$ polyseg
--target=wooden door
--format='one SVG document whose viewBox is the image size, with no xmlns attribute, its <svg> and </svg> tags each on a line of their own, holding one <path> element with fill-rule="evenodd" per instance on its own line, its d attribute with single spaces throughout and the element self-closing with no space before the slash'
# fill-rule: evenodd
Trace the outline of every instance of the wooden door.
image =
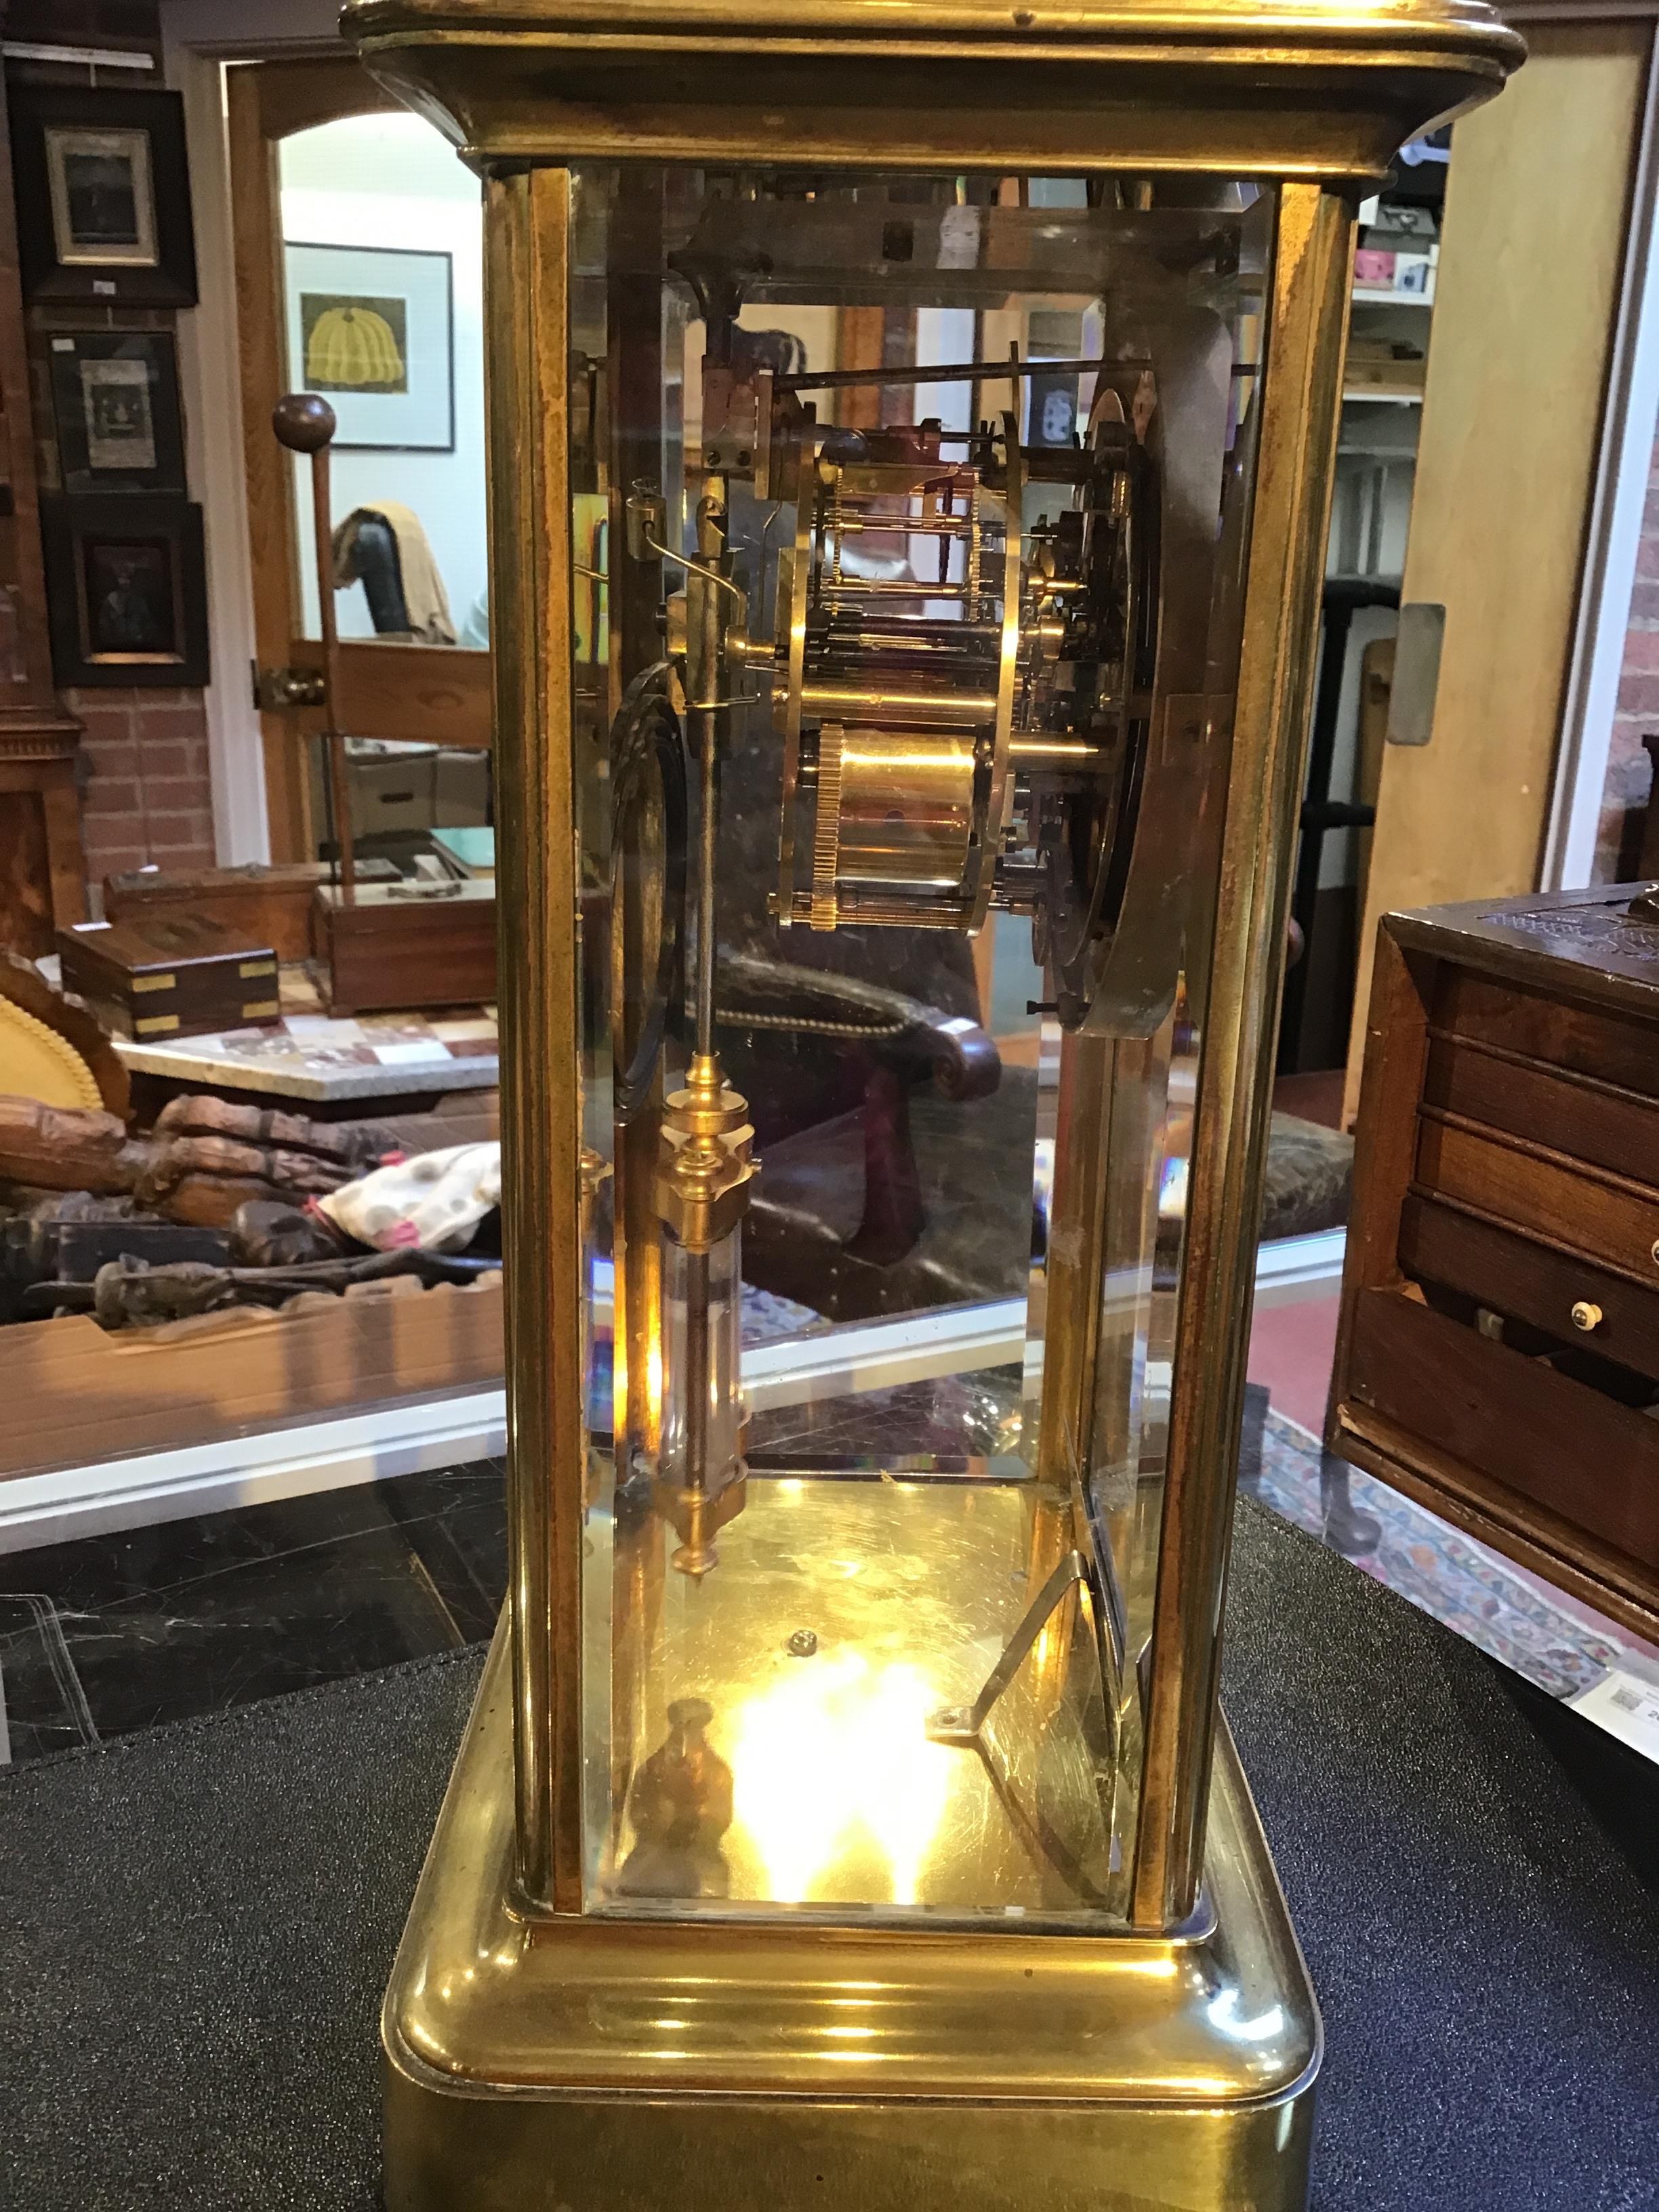
<svg viewBox="0 0 1659 2212">
<path fill-rule="evenodd" d="M 301 135 L 354 118 L 386 115 L 401 133 L 426 131 L 349 59 L 326 58 L 248 64 L 229 71 L 228 108 L 245 449 L 259 671 L 321 672 L 321 647 L 314 617 L 307 621 L 307 588 L 300 562 L 311 556 L 311 532 L 297 516 L 293 459 L 274 440 L 270 411 L 284 391 L 305 387 L 301 364 L 289 362 L 294 319 L 283 225 L 284 147 L 298 147 Z M 464 646 L 349 637 L 343 641 L 337 721 L 350 736 L 486 749 L 491 741 L 489 653 Z M 321 726 L 315 709 L 269 705 L 262 714 L 271 857 L 278 860 L 313 858 L 319 826 L 313 819 L 307 739 Z M 381 454 L 388 497 L 404 493 L 409 448 L 362 444 L 356 452 Z M 331 518 L 337 525 L 353 501 L 343 407 Z M 450 319 L 451 432 L 468 361 L 458 357 L 453 270 Z M 434 143 L 430 157 L 464 189 L 466 175 L 450 150 Z M 483 453 L 463 456 L 482 499 Z M 452 605 L 452 626 L 459 633 L 473 609 Z M 404 264 L 444 258 L 410 251 L 396 257 Z M 441 574 L 444 547 L 433 548 Z"/>
<path fill-rule="evenodd" d="M 1653 26 L 1631 20 L 1526 22 L 1529 58 L 1497 100 L 1455 126 L 1401 606 L 1443 610 L 1443 618 L 1403 617 L 1369 869 L 1346 1093 L 1347 1118 L 1357 1106 L 1377 919 L 1387 911 L 1536 889 L 1583 569 Z M 1431 717 L 1401 714 L 1402 692 L 1431 687 Z M 1408 659 L 1431 652 L 1439 629 L 1438 675 Z"/>
</svg>

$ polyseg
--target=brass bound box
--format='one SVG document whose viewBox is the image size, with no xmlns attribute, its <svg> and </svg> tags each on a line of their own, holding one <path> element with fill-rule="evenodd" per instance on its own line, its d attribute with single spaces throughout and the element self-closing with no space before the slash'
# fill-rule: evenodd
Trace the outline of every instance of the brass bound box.
<svg viewBox="0 0 1659 2212">
<path fill-rule="evenodd" d="M 272 946 L 251 945 L 235 929 L 193 914 L 173 910 L 108 924 L 83 924 L 58 933 L 64 989 L 88 1000 L 104 1023 L 118 1035 L 139 1040 L 204 1033 L 275 1022 L 279 1017 L 277 960 Z"/>
<path fill-rule="evenodd" d="M 386 2200 L 396 2212 L 664 2211 L 1292 2212 L 1305 2203 L 1320 2020 L 1215 1692 L 1274 1040 L 1340 397 L 1355 209 L 1407 137 L 1498 88 L 1520 45 L 1484 5 L 898 0 L 358 0 L 345 19 L 373 75 L 447 131 L 484 179 L 512 1595 L 385 1999 Z"/>
</svg>

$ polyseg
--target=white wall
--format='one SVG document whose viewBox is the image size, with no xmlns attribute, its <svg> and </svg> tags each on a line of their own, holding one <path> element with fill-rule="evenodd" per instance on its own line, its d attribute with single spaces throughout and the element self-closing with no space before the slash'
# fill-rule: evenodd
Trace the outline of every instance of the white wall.
<svg viewBox="0 0 1659 2212">
<path fill-rule="evenodd" d="M 441 136 L 422 118 L 406 113 L 377 113 L 339 119 L 287 138 L 279 146 L 283 228 L 285 240 L 447 252 L 453 258 L 455 447 L 451 453 L 339 451 L 332 464 L 332 518 L 337 521 L 356 507 L 390 498 L 412 507 L 424 524 L 445 582 L 458 635 L 486 586 L 487 557 L 482 317 L 482 235 L 480 185 Z M 374 635 L 362 585 L 336 595 L 337 615 L 343 636 Z M 311 542 L 308 464 L 296 466 L 299 544 L 308 550 Z M 309 562 L 301 558 L 307 635 L 318 635 L 316 592 Z"/>
</svg>

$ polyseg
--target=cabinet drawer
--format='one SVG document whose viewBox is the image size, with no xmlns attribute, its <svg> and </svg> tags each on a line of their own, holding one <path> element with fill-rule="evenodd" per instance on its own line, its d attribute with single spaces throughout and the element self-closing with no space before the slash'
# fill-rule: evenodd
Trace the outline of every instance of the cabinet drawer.
<svg viewBox="0 0 1659 2212">
<path fill-rule="evenodd" d="M 1598 1081 L 1499 1055 L 1463 1041 L 1438 1036 L 1431 1042 L 1424 1088 L 1425 1103 L 1453 1114 L 1504 1131 L 1638 1182 L 1659 1185 L 1659 1101 Z"/>
<path fill-rule="evenodd" d="M 1425 1115 L 1419 1121 L 1415 1183 L 1423 1194 L 1451 1199 L 1506 1224 L 1559 1243 L 1596 1261 L 1659 1285 L 1655 1245 L 1659 1240 L 1659 1194 L 1554 1158 L 1522 1151 L 1493 1138 Z"/>
<path fill-rule="evenodd" d="M 1379 1413 L 1410 1437 L 1548 1510 L 1649 1568 L 1659 1567 L 1659 1421 L 1622 1406 L 1393 1290 L 1370 1289 L 1355 1301 L 1346 1397 Z"/>
<path fill-rule="evenodd" d="M 1442 969 L 1434 995 L 1431 1019 L 1434 1030 L 1483 1042 L 1547 1065 L 1570 1069 L 1650 1097 L 1659 1098 L 1659 1030 L 1647 1023 L 1545 996 L 1508 981 L 1448 963 Z"/>
<path fill-rule="evenodd" d="M 1408 1276 L 1465 1294 L 1486 1308 L 1659 1380 L 1659 1285 L 1651 1290 L 1423 1198 L 1407 1200 L 1401 1216 L 1400 1261 Z M 1589 1325 L 1573 1320 L 1575 1308 Z"/>
</svg>

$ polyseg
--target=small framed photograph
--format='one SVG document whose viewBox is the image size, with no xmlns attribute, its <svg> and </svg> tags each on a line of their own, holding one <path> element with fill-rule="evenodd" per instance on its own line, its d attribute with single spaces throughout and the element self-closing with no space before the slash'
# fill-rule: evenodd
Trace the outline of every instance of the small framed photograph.
<svg viewBox="0 0 1659 2212">
<path fill-rule="evenodd" d="M 54 246 L 58 260 L 64 265 L 104 265 L 113 261 L 149 269 L 157 266 L 156 226 L 148 133 L 137 129 L 106 130 L 47 124 L 45 134 Z"/>
<path fill-rule="evenodd" d="M 289 387 L 319 392 L 327 398 L 338 418 L 334 449 L 453 451 L 454 442 L 452 261 L 448 253 L 288 241 L 283 245 Z"/>
<path fill-rule="evenodd" d="M 55 682 L 61 687 L 111 685 L 204 686 L 210 679 L 203 521 L 199 507 L 176 497 L 128 494 L 42 495 L 40 508 Z"/>
<path fill-rule="evenodd" d="M 99 301 L 149 306 L 189 306 L 197 300 L 197 276 L 181 97 L 178 93 L 117 91 L 19 85 L 10 97 L 21 272 L 26 301 Z"/>
<path fill-rule="evenodd" d="M 182 425 L 175 348 L 171 334 L 159 331 L 48 332 L 47 343 L 62 484 L 66 492 L 144 491 L 183 495 L 185 489 Z"/>
</svg>

